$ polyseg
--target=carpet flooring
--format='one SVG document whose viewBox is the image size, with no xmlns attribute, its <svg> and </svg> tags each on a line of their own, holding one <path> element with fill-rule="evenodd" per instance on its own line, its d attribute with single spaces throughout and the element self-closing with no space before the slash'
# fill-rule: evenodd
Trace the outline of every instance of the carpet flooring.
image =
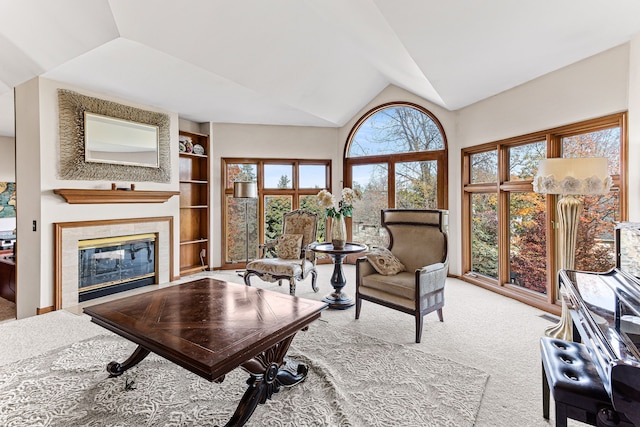
<svg viewBox="0 0 640 427">
<path fill-rule="evenodd" d="M 467 366 L 474 367 L 489 374 L 475 423 L 475 427 L 548 427 L 554 424 L 554 410 L 552 401 L 550 422 L 542 418 L 542 396 L 539 340 L 546 327 L 553 324 L 543 311 L 459 280 L 448 278 L 445 291 L 444 322 L 439 322 L 435 312 L 426 316 L 421 344 L 415 344 L 414 319 L 408 315 L 363 301 L 361 318 L 355 321 L 353 308 L 345 310 L 325 310 L 321 318 L 330 325 L 372 336 L 389 343 L 400 344 L 426 353 L 435 354 Z M 0 340 L 3 344 L 0 354 L 0 366 L 22 360 L 105 333 L 104 329 L 89 322 L 88 316 L 82 315 L 82 307 L 78 306 L 42 315 L 0 324 Z M 318 285 L 321 291 L 314 293 L 311 289 L 310 278 L 298 284 L 297 295 L 306 298 L 320 300 L 332 290 L 329 280 L 333 271 L 333 265 L 318 265 Z M 200 272 L 177 282 L 192 280 L 201 277 L 210 277 L 242 284 L 242 279 L 233 271 Z M 355 276 L 355 265 L 343 265 L 347 284 L 343 290 L 353 296 Z M 289 286 L 252 280 L 254 286 L 286 293 Z M 569 419 L 569 427 L 586 426 Z"/>
<path fill-rule="evenodd" d="M 288 356 L 308 365 L 310 370 L 306 381 L 292 388 L 284 388 L 265 404 L 258 406 L 247 426 L 285 425 L 308 426 L 473 426 L 488 376 L 484 372 L 436 355 L 422 352 L 403 345 L 389 343 L 346 329 L 329 325 L 320 319 L 307 330 L 296 335 Z M 236 369 L 220 384 L 211 383 L 153 354 L 118 378 L 109 378 L 104 366 L 113 359 L 122 361 L 135 349 L 135 345 L 110 333 L 84 340 L 39 356 L 5 365 L 0 370 L 0 426 L 211 426 L 224 423 L 230 418 L 246 387 L 247 373 Z"/>
</svg>

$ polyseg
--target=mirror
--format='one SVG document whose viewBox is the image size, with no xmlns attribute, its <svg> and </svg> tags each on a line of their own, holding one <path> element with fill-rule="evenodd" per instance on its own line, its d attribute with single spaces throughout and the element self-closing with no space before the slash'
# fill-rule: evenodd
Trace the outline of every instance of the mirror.
<svg viewBox="0 0 640 427">
<path fill-rule="evenodd" d="M 91 162 L 130 165 L 155 168 L 159 168 L 159 127 L 101 115 L 85 112 L 84 116 L 85 146 L 85 162 Z"/>
</svg>

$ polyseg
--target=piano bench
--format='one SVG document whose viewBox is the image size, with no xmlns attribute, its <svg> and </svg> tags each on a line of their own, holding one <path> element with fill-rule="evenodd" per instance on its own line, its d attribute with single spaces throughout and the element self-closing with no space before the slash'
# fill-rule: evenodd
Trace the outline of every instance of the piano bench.
<svg viewBox="0 0 640 427">
<path fill-rule="evenodd" d="M 555 418 L 557 427 L 566 427 L 568 418 L 592 425 L 597 425 L 597 413 L 602 408 L 611 408 L 610 398 L 606 391 L 586 348 L 583 344 L 552 338 L 544 337 L 540 340 L 542 364 L 543 409 L 543 417 L 548 420 L 549 416 L 550 391 L 554 398 L 556 411 Z"/>
</svg>

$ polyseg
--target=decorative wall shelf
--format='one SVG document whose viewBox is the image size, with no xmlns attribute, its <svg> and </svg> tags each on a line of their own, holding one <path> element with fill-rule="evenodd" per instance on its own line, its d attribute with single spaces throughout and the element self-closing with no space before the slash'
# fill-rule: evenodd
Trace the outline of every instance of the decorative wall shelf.
<svg viewBox="0 0 640 427">
<path fill-rule="evenodd" d="M 70 204 L 100 204 L 123 203 L 164 203 L 170 198 L 175 195 L 179 195 L 180 191 L 154 191 L 132 190 L 72 189 L 54 189 L 53 193 L 61 196 Z"/>
</svg>

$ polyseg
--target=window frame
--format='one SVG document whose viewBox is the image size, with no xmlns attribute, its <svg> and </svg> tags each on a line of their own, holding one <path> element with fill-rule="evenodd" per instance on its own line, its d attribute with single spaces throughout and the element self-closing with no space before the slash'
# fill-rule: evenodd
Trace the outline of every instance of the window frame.
<svg viewBox="0 0 640 427">
<path fill-rule="evenodd" d="M 396 192 L 396 184 L 395 180 L 396 172 L 395 164 L 405 162 L 436 161 L 438 170 L 437 177 L 437 209 L 448 209 L 448 143 L 446 134 L 442 125 L 435 115 L 425 108 L 417 104 L 403 101 L 395 101 L 379 105 L 366 112 L 354 125 L 348 135 L 343 154 L 343 172 L 345 187 L 352 187 L 352 166 L 368 164 L 387 164 L 388 173 L 387 188 L 387 208 L 395 208 Z M 372 116 L 382 110 L 394 107 L 406 107 L 418 110 L 429 117 L 437 126 L 442 136 L 444 148 L 436 150 L 421 151 L 379 155 L 350 157 L 348 156 L 353 139 L 362 125 Z M 352 227 L 351 218 L 346 220 L 348 239 L 352 240 Z"/>
<path fill-rule="evenodd" d="M 315 195 L 324 188 L 331 192 L 332 159 L 307 159 L 263 158 L 239 158 L 225 157 L 221 159 L 222 172 L 221 187 L 221 205 L 222 237 L 221 241 L 222 259 L 222 269 L 244 268 L 244 262 L 227 262 L 227 217 L 226 200 L 229 195 L 233 195 L 233 182 L 228 182 L 227 169 L 229 164 L 249 164 L 256 165 L 257 203 L 256 207 L 258 224 L 258 243 L 263 245 L 265 232 L 264 219 L 265 211 L 264 196 L 292 196 L 292 210 L 298 209 L 300 196 Z M 269 164 L 282 165 L 287 165 L 291 164 L 293 169 L 292 188 L 288 189 L 264 188 L 264 166 Z M 320 165 L 326 168 L 325 184 L 329 187 L 317 188 L 299 188 L 299 169 L 300 165 Z"/>
<path fill-rule="evenodd" d="M 559 296 L 557 289 L 557 270 L 556 237 L 553 229 L 557 222 L 556 204 L 558 196 L 546 194 L 546 211 L 547 295 L 537 293 L 510 283 L 509 274 L 509 192 L 533 192 L 532 180 L 509 180 L 509 148 L 531 143 L 546 141 L 547 158 L 562 157 L 561 148 L 562 138 L 616 127 L 620 127 L 620 173 L 611 176 L 613 181 L 612 191 L 618 191 L 620 200 L 620 221 L 626 221 L 628 217 L 628 148 L 627 111 L 598 118 L 471 147 L 463 148 L 461 153 L 462 181 L 462 272 L 461 279 L 555 314 L 560 314 Z M 494 279 L 471 272 L 471 194 L 495 192 L 498 196 L 498 278 Z M 489 150 L 498 150 L 498 181 L 494 183 L 470 184 L 471 172 L 470 155 Z"/>
</svg>

